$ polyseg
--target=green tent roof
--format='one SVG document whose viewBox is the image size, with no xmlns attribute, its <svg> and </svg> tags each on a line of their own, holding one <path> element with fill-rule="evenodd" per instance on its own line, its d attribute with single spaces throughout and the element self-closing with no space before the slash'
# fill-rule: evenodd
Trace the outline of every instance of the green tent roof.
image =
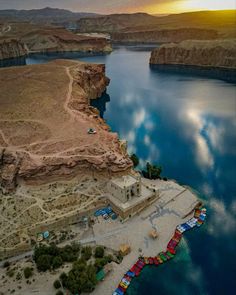
<svg viewBox="0 0 236 295">
<path fill-rule="evenodd" d="M 98 281 L 102 281 L 105 277 L 105 273 L 103 269 L 101 269 L 96 275 L 97 282 Z"/>
</svg>

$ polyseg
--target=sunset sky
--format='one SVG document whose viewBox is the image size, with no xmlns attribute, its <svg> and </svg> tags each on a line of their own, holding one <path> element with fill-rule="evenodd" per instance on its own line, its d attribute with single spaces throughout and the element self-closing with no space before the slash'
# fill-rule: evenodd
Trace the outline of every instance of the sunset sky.
<svg viewBox="0 0 236 295">
<path fill-rule="evenodd" d="M 171 13 L 177 13 L 186 11 L 203 10 L 231 9 L 235 9 L 236 3 L 235 5 L 236 0 L 0 0 L 0 9 L 7 9 L 11 8 L 20 9 L 25 9 L 42 8 L 47 6 L 68 9 L 75 11 L 82 11 L 102 13 L 136 12 L 142 11 L 154 14 Z"/>
</svg>

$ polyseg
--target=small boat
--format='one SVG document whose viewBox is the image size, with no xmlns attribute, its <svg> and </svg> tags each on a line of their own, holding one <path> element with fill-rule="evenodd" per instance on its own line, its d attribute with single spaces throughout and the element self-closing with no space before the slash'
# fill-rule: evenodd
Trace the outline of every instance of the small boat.
<svg viewBox="0 0 236 295">
<path fill-rule="evenodd" d="M 167 252 L 168 251 L 173 255 L 177 254 L 176 253 L 176 251 L 175 250 L 171 248 L 167 248 Z"/>
<path fill-rule="evenodd" d="M 159 265 L 159 261 L 158 261 L 157 257 L 154 257 L 153 260 L 155 265 Z"/>
<path fill-rule="evenodd" d="M 149 264 L 152 264 L 150 265 L 154 264 L 154 262 L 152 258 L 153 257 L 149 257 Z"/>
<path fill-rule="evenodd" d="M 168 250 L 167 249 L 166 255 L 170 258 L 174 258 L 175 255 L 173 254 Z"/>
<path fill-rule="evenodd" d="M 164 262 L 159 255 L 156 257 L 160 264 L 162 264 Z"/>
<path fill-rule="evenodd" d="M 167 261 L 167 258 L 163 253 L 162 251 L 159 255 L 161 259 L 165 262 Z"/>
<path fill-rule="evenodd" d="M 130 271 L 126 272 L 126 275 L 131 278 L 135 277 L 135 273 L 129 270 Z"/>
<path fill-rule="evenodd" d="M 118 287 L 113 294 L 114 295 L 115 292 L 115 295 L 118 294 L 119 295 L 123 295 L 124 293 L 124 291 L 123 291 Z"/>
</svg>

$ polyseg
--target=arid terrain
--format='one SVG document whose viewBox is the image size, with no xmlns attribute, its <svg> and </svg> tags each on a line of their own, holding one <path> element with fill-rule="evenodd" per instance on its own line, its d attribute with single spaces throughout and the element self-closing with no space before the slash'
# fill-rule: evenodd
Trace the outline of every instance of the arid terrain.
<svg viewBox="0 0 236 295">
<path fill-rule="evenodd" d="M 132 165 L 116 134 L 110 132 L 108 127 L 93 108 L 89 106 L 89 100 L 101 96 L 109 82 L 105 75 L 105 65 L 94 65 L 71 61 L 60 60 L 42 65 L 34 65 L 15 68 L 0 69 L 0 85 L 1 89 L 0 100 L 0 146 L 1 164 L 0 185 L 7 190 L 14 189 L 21 180 L 44 181 L 54 177 L 60 177 L 73 176 L 79 171 L 89 172 L 96 171 L 111 173 L 127 171 Z M 88 128 L 94 128 L 97 134 L 88 134 Z"/>
<path fill-rule="evenodd" d="M 204 40 L 222 38 L 233 38 L 236 34 L 235 28 L 236 10 L 224 10 L 222 11 L 212 11 L 184 13 L 158 17 L 142 13 L 132 14 L 118 14 L 103 16 L 99 16 L 95 18 L 83 18 L 78 21 L 78 27 L 80 32 L 97 32 L 110 33 L 113 42 L 166 42 L 178 42 L 189 39 L 195 39 Z"/>
<path fill-rule="evenodd" d="M 80 35 L 75 34 L 61 27 L 40 25 L 23 22 L 19 23 L 11 23 L 7 22 L 0 25 L 0 59 L 17 57 L 22 56 L 22 50 L 19 44 L 24 48 L 25 55 L 29 53 L 37 53 L 41 52 L 45 53 L 52 52 L 65 52 L 69 51 L 71 52 L 94 53 L 108 53 L 112 51 L 109 41 L 104 38 Z M 10 41 L 8 40 L 18 40 L 16 41 L 11 41 L 11 48 L 6 49 L 5 43 Z M 14 45 L 18 41 L 18 46 Z"/>
</svg>

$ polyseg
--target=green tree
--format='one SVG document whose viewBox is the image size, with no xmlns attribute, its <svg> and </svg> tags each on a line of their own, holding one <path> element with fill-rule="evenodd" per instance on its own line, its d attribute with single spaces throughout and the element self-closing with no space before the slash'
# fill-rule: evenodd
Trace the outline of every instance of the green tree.
<svg viewBox="0 0 236 295">
<path fill-rule="evenodd" d="M 92 248 L 89 246 L 85 246 L 87 247 L 83 247 L 81 253 L 82 251 L 82 256 L 85 260 L 89 260 L 91 258 L 92 254 Z"/>
<path fill-rule="evenodd" d="M 62 283 L 62 286 L 65 287 L 66 287 L 67 283 L 68 276 L 67 275 L 65 272 L 61 273 L 60 278 L 60 279 Z"/>
<path fill-rule="evenodd" d="M 104 248 L 102 246 L 98 246 L 97 248 L 96 246 L 95 253 L 95 258 L 103 258 L 104 256 Z"/>
<path fill-rule="evenodd" d="M 53 284 L 53 285 L 55 289 L 59 289 L 61 286 L 61 284 L 59 280 L 55 280 Z"/>
<path fill-rule="evenodd" d="M 139 164 L 139 159 L 136 154 L 132 154 L 130 157 L 131 161 L 132 160 L 134 167 L 137 167 Z"/>
<path fill-rule="evenodd" d="M 32 276 L 33 273 L 31 268 L 29 267 L 25 267 L 24 270 L 24 277 L 27 279 Z"/>
<path fill-rule="evenodd" d="M 146 167 L 146 171 L 142 171 L 144 177 L 150 179 L 159 179 L 162 172 L 162 167 L 160 166 L 152 165 L 148 162 L 147 161 Z"/>
<path fill-rule="evenodd" d="M 62 266 L 63 262 L 62 258 L 59 256 L 57 256 L 53 258 L 52 263 L 52 268 L 55 269 L 60 268 L 58 267 Z"/>
<path fill-rule="evenodd" d="M 37 267 L 39 271 L 43 271 L 44 272 L 51 269 L 52 257 L 52 256 L 44 254 L 44 255 L 39 256 L 36 262 Z"/>
</svg>

